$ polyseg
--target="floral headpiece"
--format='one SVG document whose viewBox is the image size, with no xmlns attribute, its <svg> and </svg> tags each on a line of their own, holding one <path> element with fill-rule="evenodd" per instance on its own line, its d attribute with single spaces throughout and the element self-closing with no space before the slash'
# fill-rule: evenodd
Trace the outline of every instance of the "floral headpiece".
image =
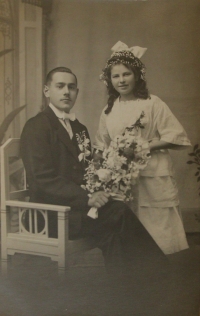
<svg viewBox="0 0 200 316">
<path fill-rule="evenodd" d="M 132 47 L 128 48 L 128 46 L 119 40 L 111 49 L 113 52 L 111 56 L 107 61 L 104 70 L 103 68 L 103 72 L 100 76 L 100 80 L 102 81 L 107 85 L 108 78 L 107 75 L 108 69 L 112 66 L 121 63 L 125 65 L 131 65 L 131 66 L 139 68 L 141 75 L 141 79 L 145 81 L 145 68 L 144 64 L 140 61 L 140 59 L 143 55 L 147 49 L 148 48 L 144 48 L 137 46 Z"/>
</svg>

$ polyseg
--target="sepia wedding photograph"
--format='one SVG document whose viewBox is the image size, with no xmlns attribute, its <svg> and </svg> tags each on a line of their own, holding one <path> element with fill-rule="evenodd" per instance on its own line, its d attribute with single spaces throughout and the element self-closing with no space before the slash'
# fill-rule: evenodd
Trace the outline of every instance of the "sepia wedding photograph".
<svg viewBox="0 0 200 316">
<path fill-rule="evenodd" d="M 0 0 L 0 238 L 0 316 L 200 316 L 200 70 L 200 0 Z"/>
</svg>

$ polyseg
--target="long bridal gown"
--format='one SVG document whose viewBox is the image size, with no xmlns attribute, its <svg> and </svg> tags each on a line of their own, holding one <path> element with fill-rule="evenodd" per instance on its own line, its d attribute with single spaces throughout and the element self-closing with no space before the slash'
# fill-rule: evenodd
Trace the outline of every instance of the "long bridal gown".
<svg viewBox="0 0 200 316">
<path fill-rule="evenodd" d="M 173 174 L 173 165 L 168 150 L 157 150 L 152 153 L 151 158 L 146 168 L 140 174 L 137 190 L 133 186 L 134 196 L 138 191 L 138 196 L 134 198 L 138 205 L 136 212 L 139 219 L 161 249 L 166 254 L 170 254 L 188 248 L 187 242 L 179 208 L 178 189 Z M 126 127 L 130 126 L 135 123 L 143 111 L 145 115 L 143 121 L 144 129 L 140 129 L 138 133 L 147 141 L 162 140 L 177 145 L 187 146 L 191 145 L 186 133 L 181 125 L 164 102 L 156 96 L 152 95 L 149 99 L 145 100 L 140 99 L 128 101 L 124 101 L 116 100 L 110 113 L 106 115 L 103 110 L 100 118 L 99 127 L 95 139 L 94 148 L 101 150 L 109 146 L 110 142 L 115 136 L 123 133 Z"/>
</svg>

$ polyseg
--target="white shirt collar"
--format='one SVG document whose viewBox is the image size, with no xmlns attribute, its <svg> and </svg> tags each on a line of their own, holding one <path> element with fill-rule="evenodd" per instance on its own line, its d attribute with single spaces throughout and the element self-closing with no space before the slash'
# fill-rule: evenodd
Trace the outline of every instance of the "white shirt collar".
<svg viewBox="0 0 200 316">
<path fill-rule="evenodd" d="M 68 120 L 75 121 L 76 117 L 75 113 L 67 113 L 64 111 L 62 111 L 58 109 L 52 104 L 50 103 L 49 105 L 50 107 L 58 118 L 64 120 Z"/>
</svg>

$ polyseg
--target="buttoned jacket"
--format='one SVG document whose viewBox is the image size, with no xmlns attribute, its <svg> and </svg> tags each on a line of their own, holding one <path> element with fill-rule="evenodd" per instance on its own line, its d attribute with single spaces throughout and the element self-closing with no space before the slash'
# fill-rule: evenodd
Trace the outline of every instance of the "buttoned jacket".
<svg viewBox="0 0 200 316">
<path fill-rule="evenodd" d="M 83 160 L 79 161 L 79 155 L 81 152 L 78 145 L 76 136 L 84 131 L 87 138 L 89 138 L 88 129 L 77 120 L 70 122 L 73 133 L 72 141 L 67 132 L 50 107 L 47 107 L 46 109 L 27 121 L 21 134 L 20 147 L 21 156 L 26 170 L 28 183 L 30 192 L 30 200 L 36 202 L 60 205 L 68 205 L 76 210 L 83 211 L 88 209 L 88 197 L 87 193 L 81 186 L 85 170 L 85 164 Z"/>
</svg>

